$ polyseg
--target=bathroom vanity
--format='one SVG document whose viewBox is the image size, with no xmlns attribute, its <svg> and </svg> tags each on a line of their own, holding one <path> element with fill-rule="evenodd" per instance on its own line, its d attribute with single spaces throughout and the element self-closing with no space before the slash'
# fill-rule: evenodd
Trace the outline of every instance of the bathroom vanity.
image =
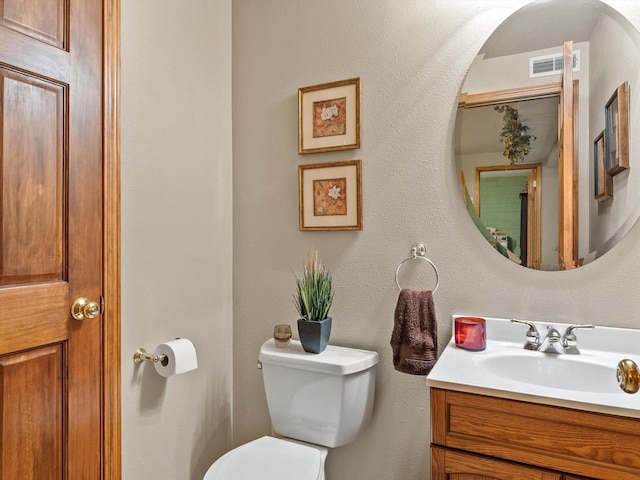
<svg viewBox="0 0 640 480">
<path fill-rule="evenodd" d="M 616 363 L 623 358 L 637 358 L 640 330 L 599 327 L 578 334 L 579 354 L 573 355 L 543 353 L 523 349 L 526 329 L 504 320 L 487 318 L 487 348 L 482 351 L 468 351 L 457 347 L 452 338 L 427 379 L 431 395 L 432 455 L 432 479 L 499 480 L 565 480 L 594 479 L 623 480 L 640 479 L 640 395 L 625 394 L 616 383 Z M 553 323 L 540 323 L 535 326 L 540 332 Z M 555 324 L 563 332 L 569 325 Z"/>
<path fill-rule="evenodd" d="M 550 480 L 590 478 L 620 480 L 640 478 L 640 419 L 603 414 L 442 389 L 431 388 L 432 450 L 432 480 L 441 480 L 459 478 L 484 480 L 493 479 Z"/>
</svg>

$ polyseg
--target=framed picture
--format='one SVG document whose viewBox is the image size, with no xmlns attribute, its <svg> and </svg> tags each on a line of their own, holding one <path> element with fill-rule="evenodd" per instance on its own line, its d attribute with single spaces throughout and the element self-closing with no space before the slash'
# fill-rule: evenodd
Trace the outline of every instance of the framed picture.
<svg viewBox="0 0 640 480">
<path fill-rule="evenodd" d="M 362 230 L 361 160 L 356 160 L 298 166 L 299 196 L 299 227 L 300 231 L 343 230 Z"/>
<path fill-rule="evenodd" d="M 629 134 L 628 130 L 629 120 L 628 105 L 629 107 L 629 89 L 628 82 L 625 82 L 618 87 L 607 103 L 605 109 L 605 135 L 606 157 L 606 170 L 609 175 L 615 175 L 629 167 Z"/>
<path fill-rule="evenodd" d="M 604 130 L 594 139 L 594 149 L 593 153 L 594 165 L 594 197 L 599 201 L 606 200 L 612 198 L 613 184 L 613 178 L 606 172 L 605 157 L 605 133 Z"/>
<path fill-rule="evenodd" d="M 306 87 L 298 89 L 298 154 L 304 154 L 353 149 L 360 148 L 360 78 L 355 78 L 334 82 Z"/>
</svg>

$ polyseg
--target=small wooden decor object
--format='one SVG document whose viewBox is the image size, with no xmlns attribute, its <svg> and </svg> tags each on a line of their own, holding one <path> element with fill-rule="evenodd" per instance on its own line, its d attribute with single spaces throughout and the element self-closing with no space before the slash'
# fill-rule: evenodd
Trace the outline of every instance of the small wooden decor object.
<svg viewBox="0 0 640 480">
<path fill-rule="evenodd" d="M 356 149 L 360 148 L 360 77 L 306 87 L 298 89 L 298 154 L 304 154 L 343 150 Z"/>
<path fill-rule="evenodd" d="M 362 230 L 361 160 L 356 160 L 338 162 L 303 165 L 298 166 L 299 194 L 299 227 L 301 231 L 312 230 L 320 231 L 337 230 Z"/>
</svg>

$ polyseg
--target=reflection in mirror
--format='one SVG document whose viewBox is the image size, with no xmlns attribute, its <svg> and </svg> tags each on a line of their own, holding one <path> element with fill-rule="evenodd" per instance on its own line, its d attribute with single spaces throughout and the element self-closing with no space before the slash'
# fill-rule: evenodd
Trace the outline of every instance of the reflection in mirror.
<svg viewBox="0 0 640 480">
<path fill-rule="evenodd" d="M 639 113 L 640 95 L 637 88 L 640 72 L 640 34 L 627 20 L 610 7 L 596 0 L 552 0 L 547 2 L 533 2 L 507 19 L 486 42 L 471 67 L 461 90 L 454 140 L 456 167 L 462 181 L 463 197 L 470 215 L 483 236 L 505 258 L 525 267 L 546 270 L 571 269 L 593 261 L 611 249 L 631 228 L 640 214 L 640 168 L 634 166 L 634 154 L 640 141 L 634 127 Z M 612 195 L 601 195 L 596 187 L 599 157 L 594 158 L 594 142 L 605 130 L 605 107 L 619 87 L 626 82 L 629 86 L 628 137 L 629 167 L 611 174 Z M 506 157 L 509 143 L 505 130 L 519 130 L 532 136 L 525 156 L 516 159 Z M 504 113 L 495 109 L 496 105 L 509 105 L 516 114 L 516 123 L 505 125 Z"/>
<path fill-rule="evenodd" d="M 488 239 L 500 253 L 519 264 L 536 269 L 546 266 L 557 269 L 558 209 L 558 96 L 511 103 L 519 113 L 520 120 L 536 134 L 525 160 L 513 166 L 503 155 L 503 147 L 499 134 L 502 128 L 502 115 L 491 106 L 460 110 L 457 119 L 456 153 L 464 179 L 475 179 L 475 185 L 466 185 L 474 207 L 482 223 L 480 228 L 487 228 L 492 235 Z M 499 246 L 496 231 L 508 241 Z M 538 160 L 535 164 L 530 159 Z"/>
<path fill-rule="evenodd" d="M 489 226 L 486 227 L 493 238 L 489 240 L 503 255 L 519 264 L 538 269 L 542 261 L 542 245 L 541 241 L 542 221 L 540 196 L 541 188 L 541 164 L 525 164 L 527 165 L 476 167 L 475 208 L 484 225 L 500 225 L 501 229 Z M 548 246 L 545 244 L 544 254 L 549 255 Z"/>
</svg>

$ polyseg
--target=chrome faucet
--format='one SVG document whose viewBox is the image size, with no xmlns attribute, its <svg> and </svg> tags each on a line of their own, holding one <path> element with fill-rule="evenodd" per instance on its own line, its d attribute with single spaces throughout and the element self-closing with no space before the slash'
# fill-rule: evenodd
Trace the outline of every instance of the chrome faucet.
<svg viewBox="0 0 640 480">
<path fill-rule="evenodd" d="M 539 346 L 538 351 L 545 353 L 563 354 L 566 351 L 562 345 L 562 338 L 560 332 L 556 328 L 551 326 L 547 326 L 547 334 L 541 345 Z"/>
<path fill-rule="evenodd" d="M 563 335 L 553 326 L 547 326 L 547 333 L 544 339 L 540 342 L 540 335 L 535 325 L 531 322 L 515 319 L 511 319 L 511 323 L 517 323 L 527 325 L 529 329 L 526 334 L 527 339 L 523 348 L 528 350 L 539 351 L 544 353 L 577 355 L 580 353 L 577 344 L 577 338 L 573 330 L 580 328 L 586 328 L 593 329 L 594 325 L 572 325 L 568 327 Z"/>
</svg>

